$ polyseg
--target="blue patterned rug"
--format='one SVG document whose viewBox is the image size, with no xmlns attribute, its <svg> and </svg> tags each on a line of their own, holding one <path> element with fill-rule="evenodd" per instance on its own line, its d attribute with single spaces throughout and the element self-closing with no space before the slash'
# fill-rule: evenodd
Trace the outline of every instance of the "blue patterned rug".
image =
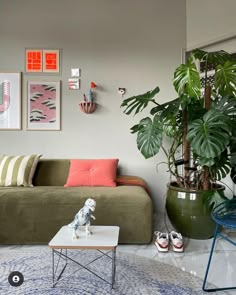
<svg viewBox="0 0 236 295">
<path fill-rule="evenodd" d="M 199 278 L 195 277 L 172 266 L 149 259 L 134 255 L 117 252 L 116 275 L 115 287 L 111 291 L 111 286 L 99 278 L 91 274 L 86 270 L 76 271 L 75 265 L 72 263 L 68 265 L 62 277 L 66 277 L 69 273 L 74 272 L 72 276 L 64 279 L 52 289 L 52 254 L 50 249 L 46 246 L 24 246 L 20 247 L 0 248 L 0 294 L 9 295 L 23 295 L 38 294 L 42 295 L 46 294 L 59 295 L 63 294 L 72 295 L 86 294 L 99 295 L 150 295 L 165 294 L 182 295 L 207 294 L 201 290 L 202 281 Z M 111 278 L 111 262 L 109 258 L 105 257 L 89 265 L 90 269 L 109 281 Z M 94 251 L 79 251 L 71 250 L 70 254 L 74 259 L 78 258 L 85 263 L 95 258 L 98 252 Z M 11 286 L 8 281 L 8 275 L 14 271 L 18 271 L 22 273 L 24 277 L 24 282 L 21 286 L 15 287 Z"/>
</svg>

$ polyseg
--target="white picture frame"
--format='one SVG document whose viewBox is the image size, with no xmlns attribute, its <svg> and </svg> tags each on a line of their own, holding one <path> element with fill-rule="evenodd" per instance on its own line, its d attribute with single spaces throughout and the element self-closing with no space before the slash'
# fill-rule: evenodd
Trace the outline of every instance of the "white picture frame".
<svg viewBox="0 0 236 295">
<path fill-rule="evenodd" d="M 21 72 L 1 72 L 0 75 L 0 130 L 21 130 Z"/>
</svg>

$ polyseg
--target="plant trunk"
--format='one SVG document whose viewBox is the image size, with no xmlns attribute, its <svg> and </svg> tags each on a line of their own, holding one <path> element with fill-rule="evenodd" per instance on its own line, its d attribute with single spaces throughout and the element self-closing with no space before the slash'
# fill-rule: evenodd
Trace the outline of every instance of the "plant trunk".
<svg viewBox="0 0 236 295">
<path fill-rule="evenodd" d="M 209 190 L 210 188 L 209 172 L 209 168 L 206 166 L 204 166 L 203 169 L 203 190 Z M 210 85 L 206 85 L 205 88 L 205 96 L 204 94 L 205 102 L 205 107 L 208 111 L 210 109 L 211 103 L 211 89 Z"/>
<path fill-rule="evenodd" d="M 190 186 L 189 171 L 187 168 L 188 168 L 190 159 L 190 147 L 188 142 L 186 138 L 187 136 L 188 122 L 187 111 L 185 108 L 183 111 L 183 148 L 184 166 L 184 184 L 187 189 Z"/>
</svg>

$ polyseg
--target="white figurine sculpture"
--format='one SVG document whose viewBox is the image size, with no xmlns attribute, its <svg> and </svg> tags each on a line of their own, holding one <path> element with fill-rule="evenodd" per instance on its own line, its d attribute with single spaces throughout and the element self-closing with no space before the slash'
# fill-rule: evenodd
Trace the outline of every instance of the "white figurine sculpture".
<svg viewBox="0 0 236 295">
<path fill-rule="evenodd" d="M 73 228 L 73 232 L 72 237 L 73 239 L 77 239 L 79 238 L 76 232 L 76 231 L 80 225 L 81 226 L 85 225 L 85 227 L 86 235 L 90 235 L 92 234 L 90 230 L 89 231 L 89 227 L 91 223 L 91 218 L 95 220 L 96 219 L 92 214 L 93 211 L 94 213 L 96 206 L 96 201 L 93 199 L 90 198 L 86 200 L 83 208 L 81 208 L 75 216 L 74 219 L 68 226 Z"/>
</svg>

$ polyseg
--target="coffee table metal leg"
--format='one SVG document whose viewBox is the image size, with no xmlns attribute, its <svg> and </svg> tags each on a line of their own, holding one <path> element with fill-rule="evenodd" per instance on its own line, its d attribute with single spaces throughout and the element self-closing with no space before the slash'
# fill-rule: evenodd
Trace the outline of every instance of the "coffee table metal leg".
<svg viewBox="0 0 236 295">
<path fill-rule="evenodd" d="M 52 287 L 54 287 L 55 271 L 54 273 L 54 249 L 52 249 L 52 277 L 53 283 Z"/>
<path fill-rule="evenodd" d="M 52 278 L 53 282 L 52 287 L 55 287 L 59 280 L 62 280 L 61 277 L 67 265 L 69 260 L 80 266 L 81 268 L 85 269 L 99 278 L 107 283 L 109 283 L 113 289 L 115 281 L 116 267 L 116 247 L 111 250 L 112 256 L 108 255 L 108 254 L 103 252 L 98 249 L 97 249 L 102 255 L 89 262 L 86 266 L 81 264 L 77 261 L 67 256 L 67 248 L 64 255 L 63 250 L 62 248 L 60 252 L 54 249 L 52 249 Z M 87 268 L 88 265 L 103 257 L 104 256 L 106 256 L 110 258 L 112 263 L 112 275 L 111 282 L 110 282 L 103 278 L 93 271 L 91 269 Z M 59 264 L 60 264 L 60 259 L 65 260 L 65 264 L 58 277 L 56 277 Z M 55 255 L 59 256 L 57 263 L 56 263 L 55 259 Z M 74 272 L 70 274 L 69 273 L 68 277 L 72 275 Z"/>
<path fill-rule="evenodd" d="M 111 282 L 112 290 L 115 282 L 116 264 L 116 249 L 115 247 L 112 251 L 112 284 Z"/>
<path fill-rule="evenodd" d="M 63 251 L 62 248 L 60 252 L 59 252 L 53 249 L 52 250 L 52 265 L 53 279 L 53 283 L 52 287 L 55 287 L 56 283 L 57 284 L 61 277 L 66 267 L 68 262 L 67 261 L 67 248 L 64 255 L 62 252 Z M 64 260 L 66 260 L 65 264 L 63 268 L 58 276 L 58 278 L 56 278 L 57 269 L 59 265 L 61 257 L 63 258 L 63 255 L 66 259 Z M 54 257 L 55 253 L 59 256 L 56 268 L 55 267 L 55 259 Z"/>
</svg>

